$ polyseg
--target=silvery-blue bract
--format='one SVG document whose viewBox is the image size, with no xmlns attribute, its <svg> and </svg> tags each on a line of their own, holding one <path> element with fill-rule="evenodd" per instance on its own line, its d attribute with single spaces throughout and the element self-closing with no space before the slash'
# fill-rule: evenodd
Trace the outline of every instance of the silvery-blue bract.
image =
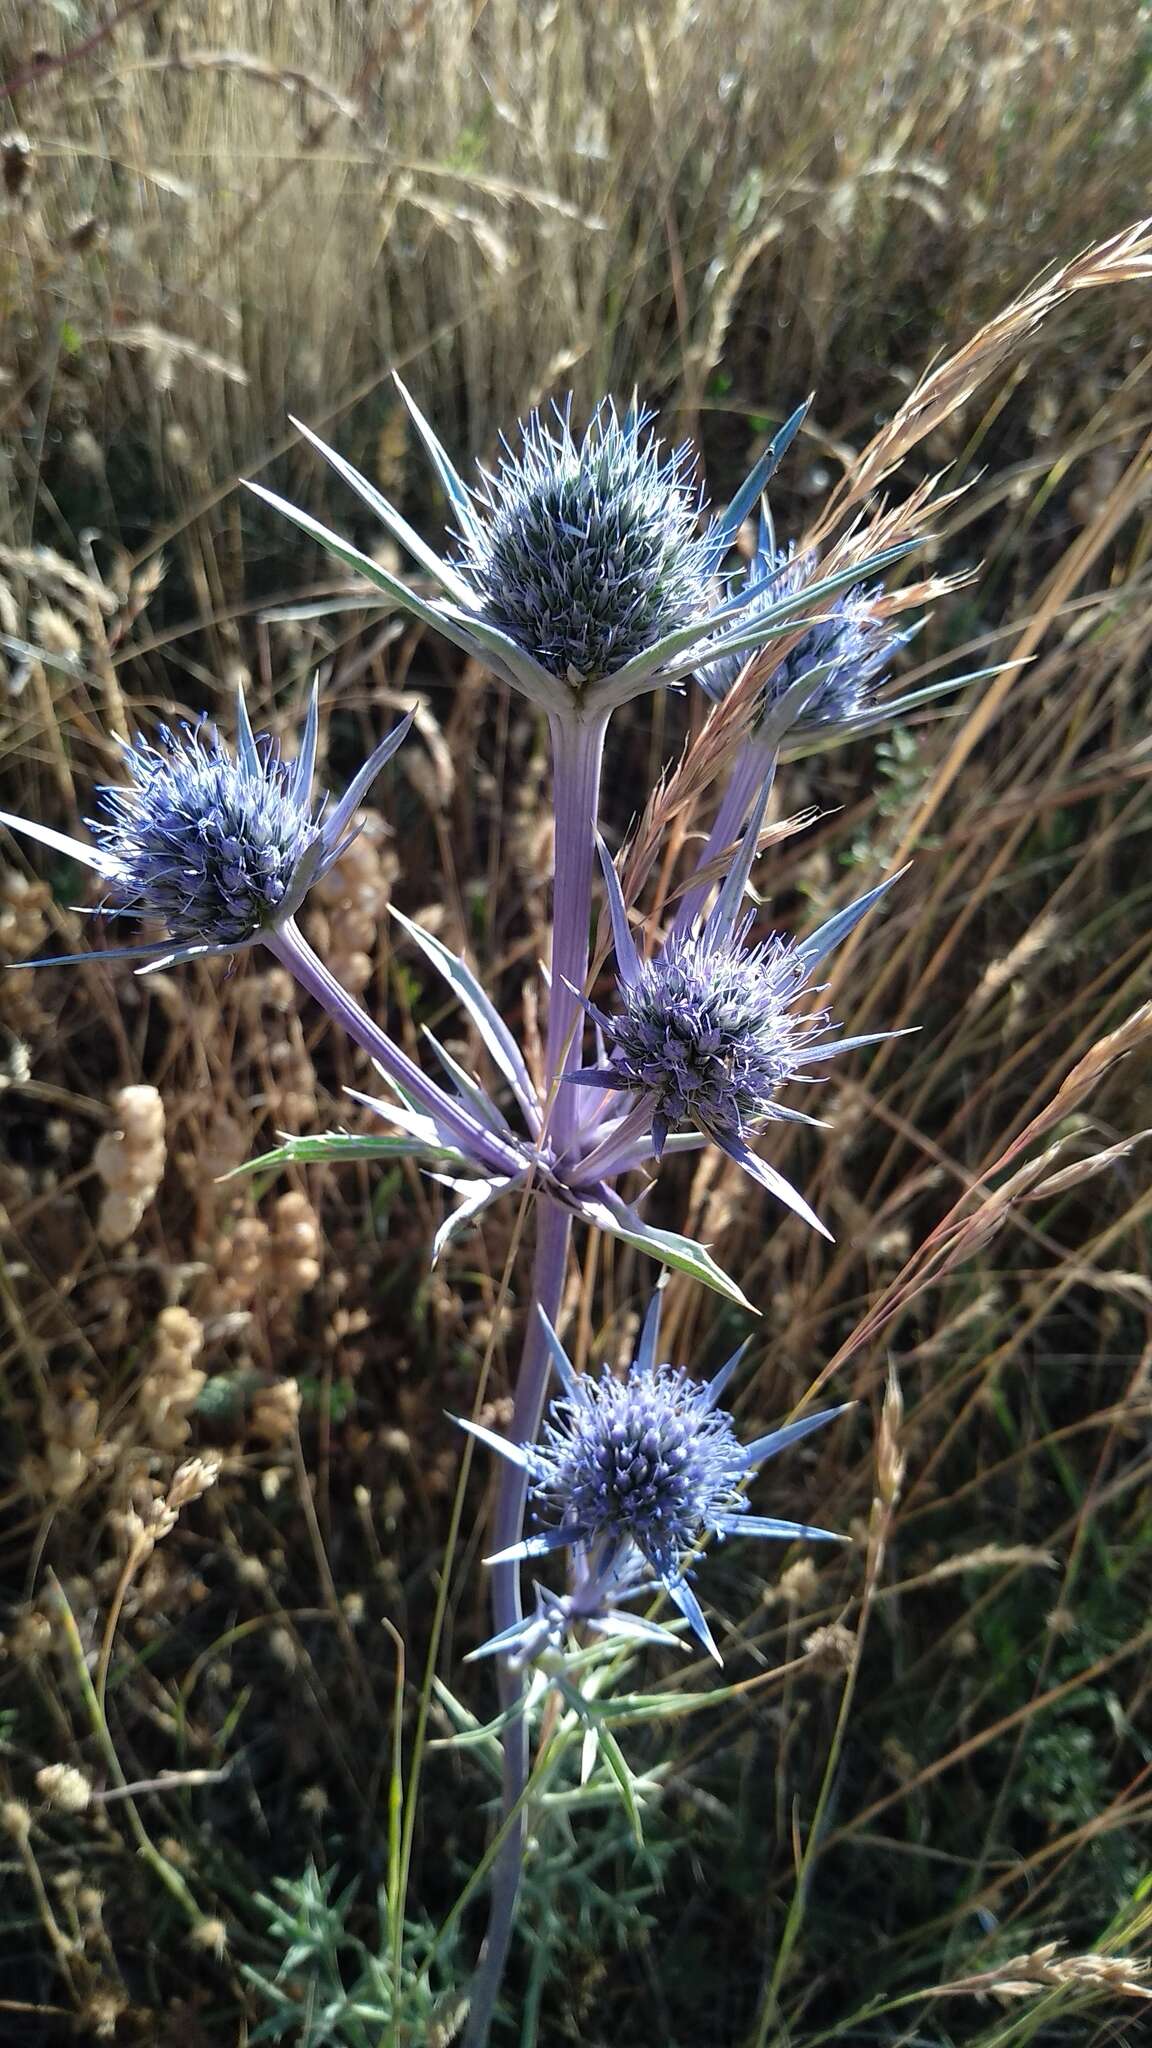
<svg viewBox="0 0 1152 2048">
<path fill-rule="evenodd" d="M 744 1357 L 745 1344 L 708 1383 L 658 1358 L 661 1295 L 658 1290 L 649 1305 L 635 1359 L 624 1377 L 609 1369 L 576 1375 L 551 1325 L 544 1319 L 550 1354 L 563 1391 L 548 1409 L 538 1442 L 518 1446 L 471 1422 L 461 1425 L 526 1473 L 532 1509 L 542 1529 L 488 1562 L 535 1558 L 563 1548 L 575 1553 L 575 1588 L 565 1601 L 546 1595 L 534 1614 L 484 1647 L 523 1657 L 554 1641 L 564 1627 L 585 1623 L 602 1633 L 641 1633 L 634 1617 L 620 1617 L 612 1603 L 662 1586 L 710 1653 L 719 1655 L 687 1575 L 691 1555 L 709 1535 L 841 1540 L 832 1531 L 749 1513 L 744 1486 L 764 1462 L 843 1412 L 842 1406 L 814 1414 L 742 1445 L 730 1414 L 719 1406 L 720 1397 Z"/>
</svg>

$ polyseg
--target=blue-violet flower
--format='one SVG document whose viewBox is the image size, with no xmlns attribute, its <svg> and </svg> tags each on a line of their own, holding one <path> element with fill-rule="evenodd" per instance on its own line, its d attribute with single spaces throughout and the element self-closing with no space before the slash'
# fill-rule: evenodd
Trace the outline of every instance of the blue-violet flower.
<svg viewBox="0 0 1152 2048">
<path fill-rule="evenodd" d="M 767 715 L 802 677 L 821 670 L 821 679 L 795 719 L 796 727 L 850 727 L 872 710 L 872 691 L 909 635 L 894 629 L 878 608 L 884 588 L 856 583 L 825 604 L 826 616 L 809 627 L 772 671 L 762 688 L 760 716 Z M 762 513 L 759 544 L 742 577 L 732 580 L 731 595 L 754 590 L 744 617 L 748 622 L 799 593 L 813 580 L 813 561 L 789 548 L 775 548 L 766 516 Z M 699 681 L 713 701 L 720 701 L 730 690 L 756 650 L 725 654 L 700 668 Z"/>
<path fill-rule="evenodd" d="M 724 511 L 701 525 L 695 458 L 687 446 L 663 453 L 648 414 L 635 403 L 622 413 L 604 399 L 581 436 L 572 432 L 570 399 L 557 407 L 551 424 L 534 412 L 520 427 L 518 449 L 509 441 L 497 468 L 472 489 L 461 477 L 429 423 L 396 379 L 449 503 L 457 548 L 448 555 L 434 550 L 372 484 L 301 422 L 296 426 L 423 570 L 434 588 L 426 595 L 303 511 L 256 482 L 249 487 L 397 605 L 438 630 L 552 715 L 594 717 L 648 689 L 685 680 L 700 668 L 704 643 L 711 663 L 786 634 L 806 609 L 900 558 L 912 544 L 905 542 L 806 587 L 785 592 L 751 610 L 763 592 L 753 580 L 725 592 L 721 571 L 740 530 L 805 418 L 802 406 L 785 422 Z"/>
<path fill-rule="evenodd" d="M 470 1422 L 462 1426 L 526 1472 L 531 1506 L 542 1529 L 488 1562 L 535 1558 L 562 1548 L 576 1553 L 575 1589 L 564 1602 L 546 1595 L 535 1614 L 487 1647 L 519 1654 L 555 1637 L 562 1622 L 589 1622 L 603 1633 L 637 1632 L 634 1620 L 623 1623 L 610 1604 L 663 1586 L 709 1652 L 719 1655 L 687 1576 L 692 1555 L 709 1536 L 838 1539 L 833 1531 L 749 1513 L 744 1485 L 764 1462 L 844 1411 L 839 1407 L 815 1413 L 743 1445 L 719 1399 L 748 1349 L 743 1345 L 710 1382 L 702 1382 L 658 1358 L 660 1290 L 650 1303 L 634 1362 L 624 1378 L 605 1365 L 599 1374 L 576 1374 L 546 1317 L 546 1336 L 563 1393 L 550 1404 L 538 1443 L 517 1446 Z"/>
<path fill-rule="evenodd" d="M 111 949 L 102 957 L 143 957 L 156 966 L 246 948 L 288 923 L 314 882 L 333 866 L 357 834 L 354 818 L 371 784 L 408 732 L 410 717 L 394 730 L 372 754 L 337 805 L 312 793 L 318 730 L 318 695 L 313 688 L 299 753 L 288 763 L 271 735 L 253 736 L 242 691 L 238 696 L 238 741 L 234 753 L 205 719 L 176 733 L 161 726 L 157 745 L 139 738 L 122 748 L 128 781 L 98 789 L 102 815 L 87 820 L 96 842 L 90 845 L 35 822 L 0 812 L 0 822 L 94 869 L 107 885 L 106 915 L 134 916 L 158 923 L 164 937 L 149 944 Z"/>
<path fill-rule="evenodd" d="M 600 1032 L 602 1056 L 597 1066 L 575 1070 L 564 1078 L 587 1087 L 630 1094 L 634 1105 L 617 1127 L 583 1156 L 583 1170 L 590 1176 L 617 1170 L 617 1156 L 643 1127 L 658 1159 L 671 1133 L 687 1123 L 718 1144 L 765 1188 L 824 1235 L 830 1235 L 803 1198 L 779 1172 L 750 1151 L 746 1138 L 767 1121 L 819 1122 L 778 1099 L 790 1082 L 814 1080 L 811 1070 L 841 1053 L 889 1037 L 887 1032 L 838 1037 L 825 1008 L 797 1011 L 797 1003 L 818 990 L 812 973 L 895 880 L 895 876 L 833 916 L 804 942 L 773 934 L 756 944 L 748 944 L 755 917 L 740 911 L 769 793 L 765 787 L 753 811 L 733 865 L 707 917 L 673 929 L 660 950 L 648 960 L 640 955 L 631 931 L 614 865 L 600 843 L 615 945 L 619 1006 L 611 1015 L 585 999 L 585 1008 Z"/>
</svg>

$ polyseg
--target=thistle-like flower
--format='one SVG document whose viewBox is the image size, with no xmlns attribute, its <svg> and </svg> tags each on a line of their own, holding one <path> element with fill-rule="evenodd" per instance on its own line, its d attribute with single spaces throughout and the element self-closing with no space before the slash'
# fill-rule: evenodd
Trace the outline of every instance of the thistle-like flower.
<svg viewBox="0 0 1152 2048">
<path fill-rule="evenodd" d="M 910 635 L 894 630 L 879 608 L 883 587 L 856 583 L 826 604 L 826 616 L 813 624 L 784 656 L 762 687 L 760 718 L 768 714 L 802 677 L 818 672 L 821 678 L 795 718 L 796 729 L 860 729 L 874 708 L 873 689 Z M 753 591 L 745 617 L 750 620 L 802 591 L 813 579 L 813 562 L 790 547 L 776 549 L 766 512 L 762 511 L 758 546 L 742 577 L 734 580 L 731 593 Z M 700 669 L 699 681 L 713 701 L 720 701 L 734 685 L 751 656 L 746 652 L 724 655 Z"/>
<path fill-rule="evenodd" d="M 720 574 L 736 536 L 799 429 L 807 407 L 789 417 L 725 510 L 701 528 L 695 456 L 687 445 L 665 455 L 647 414 L 635 404 L 622 413 L 602 400 L 582 436 L 572 433 L 570 400 L 557 408 L 551 425 L 535 413 L 519 429 L 519 446 L 506 442 L 504 459 L 472 489 L 460 476 L 430 425 L 396 380 L 447 497 L 458 548 L 440 556 L 370 483 L 307 428 L 294 423 L 433 581 L 435 595 L 425 596 L 299 509 L 256 483 L 253 489 L 399 606 L 436 628 L 548 712 L 592 716 L 658 685 L 683 681 L 700 668 L 705 641 L 710 663 L 784 635 L 805 609 L 903 556 L 908 545 L 887 549 L 867 562 L 761 605 L 750 624 L 750 607 L 763 593 L 753 581 L 725 595 Z"/>
<path fill-rule="evenodd" d="M 664 457 L 647 412 L 619 414 L 610 400 L 601 403 L 580 440 L 572 434 L 570 400 L 550 425 L 535 411 L 522 426 L 520 452 L 509 449 L 475 498 L 476 517 L 465 526 L 458 566 L 473 585 L 489 619 L 553 675 L 575 690 L 619 670 L 666 635 L 708 613 L 714 606 L 713 545 L 700 531 L 701 495 L 693 450 L 685 444 Z"/>
<path fill-rule="evenodd" d="M 739 1142 L 745 1130 L 773 1116 L 779 1091 L 801 1072 L 806 1058 L 820 1051 L 829 1022 L 826 1010 L 798 1014 L 793 1006 L 811 987 L 807 966 L 793 942 L 775 933 L 756 946 L 747 943 L 753 920 L 748 916 L 723 938 L 708 931 L 672 934 L 658 956 L 641 962 L 633 981 L 620 984 L 621 1008 L 612 1017 L 597 1016 L 608 1046 L 607 1068 L 588 1070 L 582 1078 L 647 1098 L 658 1158 L 670 1132 L 690 1122 L 721 1143 Z M 825 1058 L 836 1047 L 823 1045 Z"/>
<path fill-rule="evenodd" d="M 90 821 L 95 845 L 1 811 L 0 822 L 94 869 L 107 886 L 106 915 L 135 916 L 160 924 L 163 935 L 149 943 L 107 949 L 98 957 L 141 959 L 141 973 L 189 960 L 231 953 L 262 943 L 368 1054 L 397 1089 L 397 1104 L 375 1103 L 406 1135 L 387 1144 L 448 1164 L 468 1165 L 487 1178 L 468 1186 L 465 1218 L 532 1170 L 533 1146 L 515 1139 L 497 1108 L 445 1055 L 452 1094 L 427 1077 L 319 962 L 294 918 L 312 884 L 333 866 L 356 836 L 355 817 L 375 777 L 401 744 L 412 722 L 409 717 L 376 748 L 336 805 L 312 794 L 318 734 L 318 696 L 314 688 L 297 757 L 286 763 L 270 735 L 254 736 L 243 697 L 239 696 L 235 754 L 206 722 L 177 734 L 162 728 L 158 746 L 138 740 L 123 750 L 130 780 L 98 791 L 104 814 Z M 523 1063 L 505 1028 L 485 998 L 480 1021 L 538 1130 L 539 1114 Z M 77 955 L 19 965 L 65 964 L 93 956 Z M 438 942 L 408 926 L 430 948 Z"/>
<path fill-rule="evenodd" d="M 820 1121 L 778 1100 L 785 1086 L 818 1078 L 811 1070 L 841 1053 L 891 1036 L 882 1032 L 848 1038 L 837 1036 L 826 1009 L 796 1007 L 818 991 L 813 972 L 892 883 L 894 877 L 831 918 L 806 940 L 798 942 L 776 933 L 749 945 L 754 916 L 740 911 L 767 799 L 765 789 L 755 807 L 738 854 L 712 909 L 702 921 L 673 929 L 658 954 L 642 959 L 633 939 L 614 866 L 600 844 L 616 953 L 619 1006 L 611 1015 L 584 1001 L 601 1037 L 602 1061 L 564 1077 L 590 1088 L 628 1093 L 634 1100 L 628 1113 L 584 1154 L 583 1171 L 593 1177 L 619 1169 L 619 1157 L 641 1129 L 649 1133 L 658 1160 L 671 1133 L 688 1123 L 739 1162 L 760 1184 L 825 1236 L 829 1234 L 796 1188 L 748 1148 L 748 1136 L 770 1121 Z"/>
<path fill-rule="evenodd" d="M 563 1394 L 550 1405 L 538 1444 L 517 1446 L 470 1422 L 462 1425 L 526 1473 L 530 1500 L 541 1529 L 489 1563 L 535 1558 L 562 1548 L 575 1552 L 575 1585 L 566 1601 L 545 1594 L 534 1615 L 485 1647 L 526 1658 L 574 1623 L 587 1623 L 600 1633 L 641 1633 L 634 1617 L 618 1615 L 614 1603 L 663 1586 L 697 1637 L 719 1661 L 718 1652 L 688 1578 L 691 1556 L 708 1537 L 737 1536 L 841 1540 L 831 1531 L 749 1513 L 744 1484 L 767 1460 L 844 1411 L 839 1407 L 813 1414 L 742 1446 L 731 1416 L 717 1404 L 748 1348 L 743 1345 L 710 1382 L 702 1382 L 658 1358 L 661 1294 L 657 1291 L 649 1306 L 634 1362 L 623 1379 L 609 1369 L 577 1376 L 546 1317 L 545 1331 Z"/>
<path fill-rule="evenodd" d="M 158 967 L 197 957 L 233 952 L 268 938 L 295 914 L 312 884 L 337 861 L 357 834 L 353 820 L 373 780 L 401 743 L 412 721 L 408 718 L 379 745 L 336 806 L 312 794 L 318 727 L 318 695 L 314 688 L 298 755 L 287 763 L 272 736 L 254 737 L 242 692 L 238 694 L 238 744 L 234 754 L 206 720 L 175 733 L 162 726 L 157 745 L 138 738 L 122 750 L 129 780 L 97 790 L 103 815 L 88 820 L 95 844 L 83 842 L 32 821 L 0 812 L 0 822 L 66 854 L 99 873 L 107 886 L 106 915 L 138 917 L 159 924 L 163 936 L 150 944 L 110 949 L 102 957 L 139 957 Z"/>
<path fill-rule="evenodd" d="M 756 549 L 742 573 L 728 580 L 728 602 L 740 606 L 740 648 L 725 647 L 719 636 L 697 648 L 697 680 L 714 703 L 726 696 L 752 657 L 764 654 L 781 632 L 777 623 L 783 605 L 792 607 L 792 632 L 801 609 L 820 614 L 768 675 L 760 690 L 756 719 L 731 777 L 734 785 L 748 785 L 758 760 L 762 774 L 770 774 L 778 753 L 788 758 L 881 729 L 942 696 L 1002 671 L 996 667 L 974 670 L 886 698 L 880 694 L 895 656 L 920 630 L 916 624 L 897 631 L 884 611 L 882 586 L 866 581 L 881 564 L 879 555 L 860 563 L 831 590 L 828 579 L 815 579 L 815 557 L 777 544 L 766 505 L 761 505 Z M 773 628 L 757 647 L 754 634 L 757 616 L 768 619 Z"/>
</svg>

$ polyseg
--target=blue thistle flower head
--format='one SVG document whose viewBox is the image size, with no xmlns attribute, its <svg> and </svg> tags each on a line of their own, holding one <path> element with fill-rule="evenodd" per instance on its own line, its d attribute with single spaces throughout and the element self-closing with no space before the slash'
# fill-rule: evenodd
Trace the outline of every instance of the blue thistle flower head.
<svg viewBox="0 0 1152 2048">
<path fill-rule="evenodd" d="M 581 996 L 600 1034 L 601 1058 L 597 1066 L 567 1072 L 564 1080 L 604 1091 L 627 1092 L 634 1100 L 620 1123 L 604 1130 L 602 1112 L 595 1114 L 590 1141 L 573 1170 L 593 1180 L 618 1169 L 643 1128 L 658 1160 L 671 1132 L 687 1122 L 735 1158 L 760 1184 L 826 1237 L 828 1233 L 796 1188 L 748 1149 L 747 1136 L 758 1126 L 771 1120 L 819 1121 L 778 1101 L 779 1091 L 792 1081 L 816 1079 L 810 1069 L 841 1053 L 892 1035 L 883 1033 L 838 1037 L 825 1008 L 796 1009 L 802 999 L 818 990 L 813 971 L 877 901 L 896 876 L 835 914 L 803 942 L 773 933 L 757 944 L 748 944 L 754 918 L 740 911 L 771 787 L 766 780 L 752 811 L 739 850 L 711 909 L 702 921 L 677 922 L 657 954 L 645 960 L 636 947 L 615 868 L 602 841 L 600 848 L 616 955 L 619 1008 L 609 1015 Z"/>
<path fill-rule="evenodd" d="M 104 814 L 86 821 L 109 864 L 110 893 L 116 909 L 158 921 L 176 946 L 208 942 L 229 947 L 244 945 L 298 907 L 324 856 L 324 831 L 318 812 L 270 736 L 262 736 L 252 765 L 232 754 L 214 727 L 203 721 L 176 733 L 162 726 L 156 746 L 138 738 L 123 750 L 128 783 L 101 786 L 96 793 Z"/>
<path fill-rule="evenodd" d="M 518 447 L 505 441 L 503 457 L 477 488 L 464 480 L 430 424 L 397 376 L 396 384 L 450 506 L 458 552 L 451 559 L 431 547 L 377 488 L 301 422 L 293 423 L 424 571 L 432 589 L 418 589 L 258 482 L 248 486 L 401 607 L 436 629 L 550 714 L 610 710 L 645 690 L 686 681 L 698 666 L 699 646 L 726 626 L 730 644 L 746 599 L 725 595 L 720 572 L 740 529 L 804 422 L 804 405 L 786 419 L 726 508 L 701 527 L 702 495 L 694 453 L 687 444 L 666 453 L 651 427 L 652 415 L 634 403 L 623 415 L 609 398 L 600 403 L 581 437 L 572 432 L 570 398 L 546 419 L 535 411 L 520 426 Z"/>
<path fill-rule="evenodd" d="M 607 1048 L 607 1064 L 597 1074 L 608 1086 L 635 1094 L 647 1102 L 658 1155 L 669 1133 L 687 1123 L 722 1142 L 741 1144 L 750 1130 L 773 1116 L 779 1091 L 804 1071 L 805 1055 L 827 1037 L 828 1012 L 817 1009 L 799 1015 L 794 1006 L 810 985 L 806 965 L 789 939 L 774 933 L 757 945 L 746 944 L 752 921 L 747 918 L 717 943 L 708 931 L 674 931 L 659 954 L 643 962 L 633 980 L 619 985 L 620 1007 L 610 1018 L 598 1015 Z"/>
<path fill-rule="evenodd" d="M 808 629 L 778 664 L 763 686 L 760 716 L 767 716 L 793 685 L 817 668 L 827 671 L 797 717 L 796 725 L 806 728 L 848 725 L 871 709 L 873 689 L 909 635 L 892 628 L 876 609 L 884 587 L 858 584 L 822 604 L 828 615 Z M 731 595 L 755 589 L 740 623 L 750 625 L 761 615 L 798 594 L 812 577 L 812 557 L 798 556 L 792 546 L 776 549 L 766 520 L 762 522 L 760 544 L 742 576 L 733 581 Z M 705 642 L 698 679 L 708 695 L 716 702 L 725 697 L 758 650 L 751 646 L 708 663 Z"/>
<path fill-rule="evenodd" d="M 751 1514 L 744 1488 L 762 1463 L 843 1411 L 839 1407 L 808 1416 L 745 1445 L 739 1441 L 732 1416 L 718 1403 L 748 1348 L 742 1345 L 710 1382 L 701 1381 L 658 1357 L 661 1296 L 658 1290 L 649 1305 L 634 1362 L 622 1378 L 605 1365 L 597 1375 L 575 1373 L 550 1323 L 540 1314 L 562 1392 L 549 1406 L 538 1443 L 515 1447 L 472 1422 L 463 1425 L 526 1472 L 530 1505 L 542 1530 L 489 1562 L 534 1557 L 565 1547 L 576 1554 L 575 1589 L 566 1603 L 538 1603 L 538 1614 L 485 1647 L 523 1651 L 524 1644 L 555 1639 L 560 1623 L 589 1623 L 606 1633 L 623 1632 L 610 1604 L 663 1586 L 712 1654 L 718 1654 L 687 1576 L 691 1556 L 707 1538 L 741 1535 L 839 1540 L 832 1531 Z"/>
<path fill-rule="evenodd" d="M 461 534 L 462 551 L 456 565 L 475 588 L 486 617 L 543 668 L 574 688 L 612 674 L 671 632 L 715 608 L 714 544 L 698 531 L 702 500 L 693 451 L 686 444 L 666 454 L 650 427 L 652 414 L 632 408 L 621 417 L 611 400 L 601 402 L 581 438 L 572 433 L 570 399 L 548 422 L 535 411 L 521 424 L 519 452 L 508 446 L 496 471 L 473 496 L 476 516 Z"/>
<path fill-rule="evenodd" d="M 680 1557 L 723 1517 L 743 1514 L 748 1504 L 738 1485 L 744 1474 L 743 1454 L 730 1416 L 710 1406 L 707 1387 L 668 1363 L 635 1367 L 621 1380 L 605 1365 L 598 1376 L 583 1374 L 572 1394 L 553 1402 L 530 1460 L 530 1496 L 539 1519 L 566 1531 L 566 1540 L 587 1552 L 604 1543 L 614 1551 L 632 1543 L 660 1579 L 677 1573 Z"/>
<path fill-rule="evenodd" d="M 107 886 L 106 912 L 113 916 L 135 915 L 159 924 L 164 936 L 159 944 L 109 949 L 102 957 L 148 956 L 157 965 L 246 947 L 286 926 L 314 882 L 336 862 L 355 836 L 354 815 L 380 769 L 405 737 L 411 718 L 397 727 L 371 756 L 337 804 L 312 791 L 318 736 L 318 695 L 314 688 L 298 754 L 288 763 L 271 735 L 254 736 L 242 692 L 238 698 L 238 732 L 235 752 L 206 719 L 175 732 L 161 726 L 156 744 L 138 738 L 122 747 L 128 781 L 97 789 L 102 814 L 86 821 L 96 843 L 85 843 L 10 814 L 0 812 L 0 821 L 94 868 Z"/>
</svg>

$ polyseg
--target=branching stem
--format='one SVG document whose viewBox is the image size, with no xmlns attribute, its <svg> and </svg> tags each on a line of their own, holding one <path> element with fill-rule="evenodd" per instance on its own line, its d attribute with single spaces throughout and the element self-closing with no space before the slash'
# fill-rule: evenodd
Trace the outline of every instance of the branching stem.
<svg viewBox="0 0 1152 2048">
<path fill-rule="evenodd" d="M 578 1090 L 561 1082 L 564 1071 L 580 1063 L 582 1013 L 579 1000 L 588 972 L 592 885 L 606 715 L 590 721 L 551 717 L 554 777 L 555 849 L 551 982 L 547 1039 L 548 1131 L 558 1150 L 572 1135 L 580 1110 Z M 529 1732 L 524 1716 L 512 1716 L 503 1732 L 503 1824 L 519 1809 L 494 1861 L 487 1937 L 473 1985 L 464 2048 L 485 2048 L 510 1944 L 522 1865 L 525 1824 L 522 1802 L 528 1774 Z M 537 1203 L 538 1224 L 533 1282 L 510 1435 L 515 1443 L 533 1443 L 538 1436 L 547 1394 L 549 1355 L 539 1309 L 555 1324 L 561 1309 L 571 1230 L 570 1214 L 543 1196 Z M 509 1462 L 502 1468 L 493 1529 L 493 1549 L 500 1551 L 519 1542 L 523 1532 L 528 1476 Z M 518 1561 L 493 1566 L 493 1620 L 496 1633 L 516 1624 L 524 1614 Z M 507 1711 L 518 1703 L 524 1680 L 503 1657 L 498 1670 L 501 1708 Z"/>
</svg>

